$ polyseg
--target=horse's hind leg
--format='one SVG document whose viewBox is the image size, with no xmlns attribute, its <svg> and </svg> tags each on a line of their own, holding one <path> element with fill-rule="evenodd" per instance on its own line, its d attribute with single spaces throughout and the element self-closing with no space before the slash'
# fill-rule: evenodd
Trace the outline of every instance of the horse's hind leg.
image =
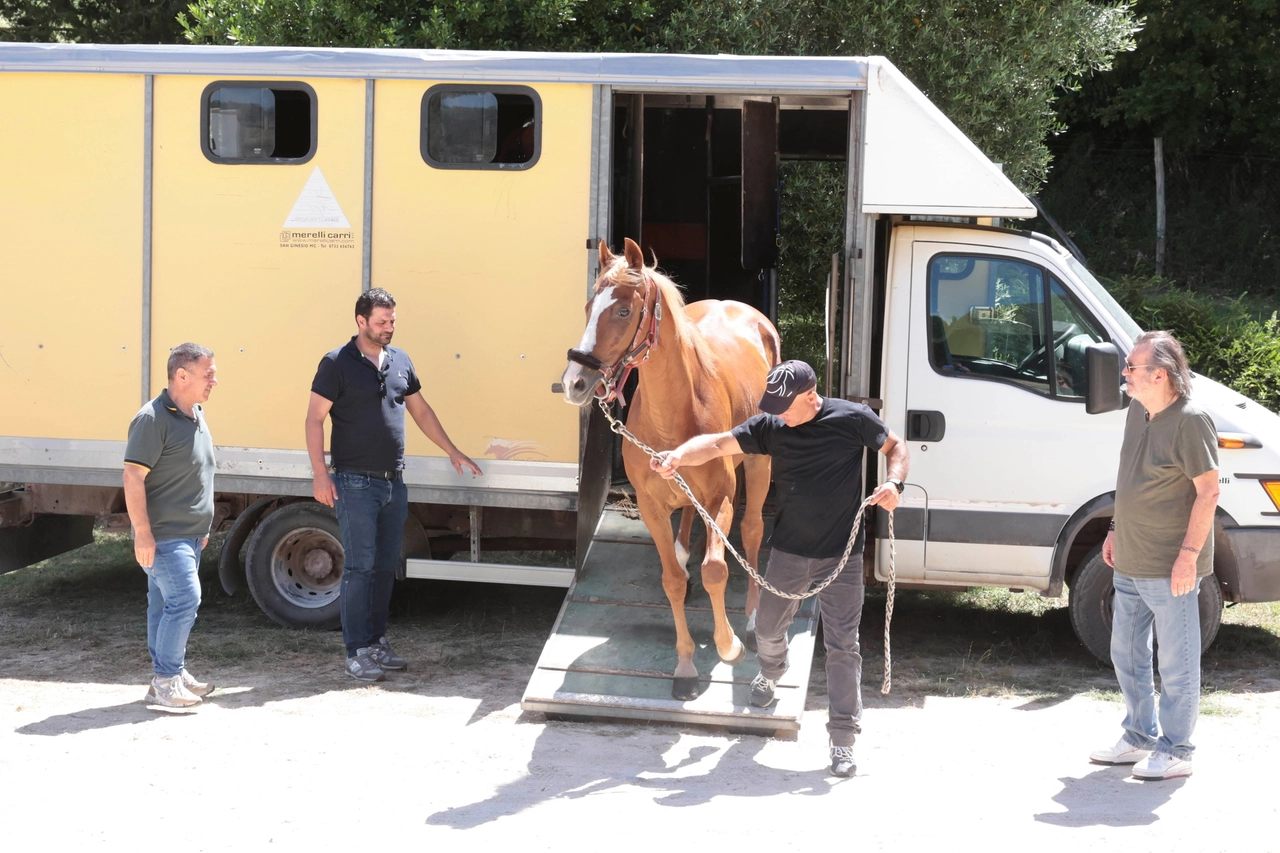
<svg viewBox="0 0 1280 853">
<path fill-rule="evenodd" d="M 675 699 L 685 701 L 696 699 L 701 690 L 696 666 L 693 661 L 695 646 L 688 628 L 685 610 L 685 602 L 688 586 L 687 570 L 677 562 L 670 520 L 670 508 L 664 507 L 649 498 L 641 490 L 637 490 L 637 501 L 641 515 L 653 539 L 662 563 L 662 580 L 664 591 L 670 604 L 676 631 L 677 666 L 674 673 L 672 694 Z"/>
<path fill-rule="evenodd" d="M 685 506 L 682 510 L 679 530 L 675 543 L 676 560 L 685 571 L 686 579 L 688 576 L 688 563 L 690 556 L 690 547 L 691 529 L 696 512 L 692 506 Z"/>
<path fill-rule="evenodd" d="M 725 549 L 724 541 L 708 529 L 706 554 L 702 566 L 702 580 L 711 602 L 715 626 L 714 638 L 718 654 L 722 660 L 733 665 L 740 663 L 746 656 L 746 648 L 733 631 L 728 621 L 725 603 L 725 591 L 727 586 L 728 570 L 724 555 Z M 708 501 L 709 508 L 714 508 L 716 524 L 727 533 L 731 527 L 733 516 L 733 494 L 730 490 L 715 501 Z"/>
<path fill-rule="evenodd" d="M 764 532 L 762 509 L 768 490 L 771 473 L 771 459 L 766 455 L 746 455 L 743 460 L 746 499 L 744 512 L 741 522 L 741 533 L 748 563 L 759 572 L 763 571 L 759 563 L 759 554 Z M 760 595 L 760 588 L 757 582 L 749 577 L 745 608 L 747 623 L 744 640 L 748 648 L 755 652 L 756 646 L 755 631 Z"/>
</svg>

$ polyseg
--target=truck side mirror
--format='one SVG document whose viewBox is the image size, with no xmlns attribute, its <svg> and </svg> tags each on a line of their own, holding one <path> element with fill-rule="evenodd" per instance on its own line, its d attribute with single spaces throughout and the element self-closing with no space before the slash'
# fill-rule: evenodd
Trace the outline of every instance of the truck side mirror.
<svg viewBox="0 0 1280 853">
<path fill-rule="evenodd" d="M 1119 410 L 1126 407 L 1129 401 L 1127 396 L 1121 390 L 1120 384 L 1122 359 L 1118 350 L 1114 344 L 1108 342 L 1092 343 L 1086 349 L 1086 366 L 1088 382 L 1086 397 L 1086 410 L 1088 414 L 1097 414 Z"/>
</svg>

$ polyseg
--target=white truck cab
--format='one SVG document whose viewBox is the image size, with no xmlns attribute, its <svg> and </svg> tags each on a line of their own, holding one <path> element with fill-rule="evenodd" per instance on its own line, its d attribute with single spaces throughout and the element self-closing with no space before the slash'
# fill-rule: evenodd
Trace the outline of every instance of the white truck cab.
<svg viewBox="0 0 1280 853">
<path fill-rule="evenodd" d="M 1078 636 L 1097 657 L 1109 661 L 1112 577 L 1099 552 L 1112 511 L 1127 399 L 1120 396 L 1119 366 L 1142 331 L 1098 281 L 1056 241 L 1042 235 L 999 228 L 901 220 L 894 223 L 886 254 L 881 381 L 885 421 L 907 441 L 911 454 L 910 477 L 895 519 L 897 578 L 904 583 L 932 587 L 999 586 L 1057 596 L 1069 585 L 1071 617 Z M 1202 584 L 1200 599 L 1205 647 L 1218 630 L 1223 601 L 1268 601 L 1280 598 L 1280 417 L 1210 379 L 1196 375 L 1193 397 L 1210 411 L 1220 434 L 1221 491 L 1215 536 L 1215 575 Z M 879 549 L 876 576 L 887 579 L 889 549 Z"/>
</svg>

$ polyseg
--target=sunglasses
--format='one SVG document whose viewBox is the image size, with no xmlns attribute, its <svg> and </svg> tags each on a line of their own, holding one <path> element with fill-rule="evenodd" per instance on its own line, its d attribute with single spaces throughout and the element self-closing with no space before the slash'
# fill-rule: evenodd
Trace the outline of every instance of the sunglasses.
<svg viewBox="0 0 1280 853">
<path fill-rule="evenodd" d="M 1150 364 L 1134 365 L 1126 359 L 1124 365 L 1124 370 L 1130 372 L 1139 369 L 1144 369 L 1142 368 L 1150 369 L 1159 366 Z"/>
<path fill-rule="evenodd" d="M 386 399 L 387 395 L 387 383 L 388 371 L 385 369 L 379 371 L 377 375 L 379 382 L 379 395 L 380 399 Z M 405 398 L 401 395 L 397 395 L 394 399 L 396 403 L 403 403 Z"/>
</svg>

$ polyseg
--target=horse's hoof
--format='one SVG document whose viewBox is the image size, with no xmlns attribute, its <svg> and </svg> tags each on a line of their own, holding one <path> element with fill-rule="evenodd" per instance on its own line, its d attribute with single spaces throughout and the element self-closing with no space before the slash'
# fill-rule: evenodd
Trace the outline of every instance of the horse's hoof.
<svg viewBox="0 0 1280 853">
<path fill-rule="evenodd" d="M 722 657 L 722 661 L 732 666 L 736 666 L 744 661 L 747 655 L 747 647 L 735 635 L 734 642 L 734 650 L 731 657 Z"/>
<path fill-rule="evenodd" d="M 672 695 L 674 699 L 682 701 L 690 701 L 696 699 L 700 694 L 700 686 L 698 678 L 696 677 L 674 677 L 673 682 Z"/>
<path fill-rule="evenodd" d="M 743 644 L 750 652 L 754 653 L 758 651 L 756 634 L 754 630 L 747 630 L 742 637 Z"/>
</svg>

